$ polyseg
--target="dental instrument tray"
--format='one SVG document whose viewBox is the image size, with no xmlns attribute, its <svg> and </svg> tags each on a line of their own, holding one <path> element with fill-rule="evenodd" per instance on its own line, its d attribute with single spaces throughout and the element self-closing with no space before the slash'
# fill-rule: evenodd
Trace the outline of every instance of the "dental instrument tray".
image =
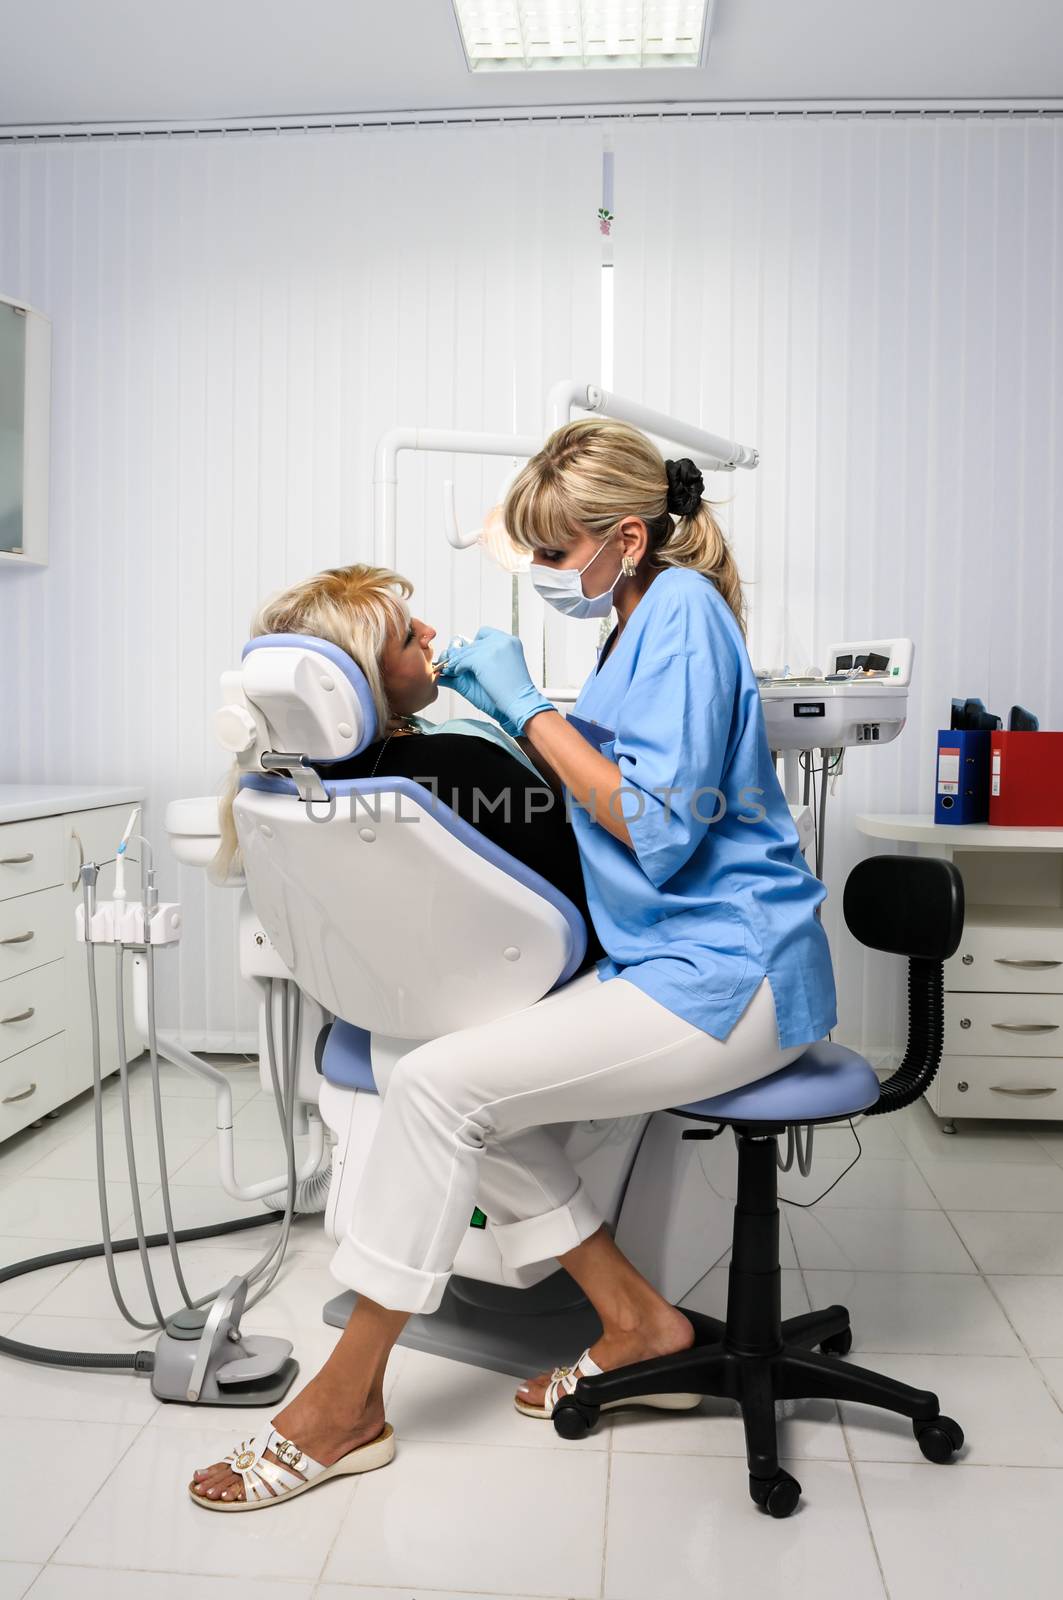
<svg viewBox="0 0 1063 1600">
<path fill-rule="evenodd" d="M 846 642 L 831 646 L 824 674 L 762 678 L 760 691 L 770 749 L 777 752 L 843 749 L 848 746 L 889 743 L 898 736 L 905 724 L 914 653 L 910 638 Z"/>
</svg>

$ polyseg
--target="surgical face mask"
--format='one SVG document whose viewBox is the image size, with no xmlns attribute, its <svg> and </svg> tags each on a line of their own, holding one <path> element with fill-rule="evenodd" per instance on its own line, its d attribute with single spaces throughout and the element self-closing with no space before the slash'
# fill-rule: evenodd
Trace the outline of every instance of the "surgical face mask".
<svg viewBox="0 0 1063 1600">
<path fill-rule="evenodd" d="M 531 568 L 532 583 L 537 593 L 548 603 L 564 614 L 581 619 L 606 617 L 612 609 L 614 590 L 622 574 L 622 569 L 618 572 L 611 585 L 600 595 L 588 596 L 583 589 L 582 576 L 606 548 L 604 543 L 591 559 L 582 569 L 556 568 L 546 565 L 535 564 Z"/>
</svg>

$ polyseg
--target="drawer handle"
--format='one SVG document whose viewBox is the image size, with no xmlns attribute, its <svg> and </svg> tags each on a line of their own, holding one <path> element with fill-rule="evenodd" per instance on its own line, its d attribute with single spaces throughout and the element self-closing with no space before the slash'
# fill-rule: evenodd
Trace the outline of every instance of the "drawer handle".
<svg viewBox="0 0 1063 1600">
<path fill-rule="evenodd" d="M 26 864 L 34 860 L 34 852 L 28 852 L 21 855 L 4 858 L 0 858 L 0 865 L 6 866 L 11 865 Z"/>
<path fill-rule="evenodd" d="M 28 1098 L 36 1092 L 37 1088 L 37 1083 L 33 1082 L 25 1089 L 17 1093 L 11 1095 L 4 1098 L 0 1103 L 5 1105 L 14 1103 Z"/>
<path fill-rule="evenodd" d="M 1021 1034 L 1041 1034 L 1057 1030 L 1060 1024 L 1048 1023 L 1020 1023 L 994 1022 L 990 1025 L 995 1029 Z"/>
<path fill-rule="evenodd" d="M 1032 970 L 1044 970 L 1058 967 L 1063 964 L 1059 959 L 1034 959 L 1000 958 L 994 958 L 997 964 L 1019 969 Z"/>
<path fill-rule="evenodd" d="M 33 1017 L 35 1013 L 35 1008 L 32 1005 L 23 1011 L 0 1019 L 0 1024 L 9 1024 L 27 1020 Z"/>
<path fill-rule="evenodd" d="M 1046 1097 L 1056 1092 L 1056 1087 L 1019 1087 L 992 1085 L 991 1092 L 1018 1097 L 1030 1098 L 1037 1097 Z"/>
<path fill-rule="evenodd" d="M 77 846 L 78 854 L 78 864 L 70 884 L 71 891 L 76 891 L 79 886 L 81 870 L 85 863 L 83 843 L 76 829 L 71 829 L 71 841 Z"/>
<path fill-rule="evenodd" d="M 0 946 L 12 945 L 24 943 L 33 939 L 35 935 L 33 929 L 18 935 L 10 936 L 0 939 Z"/>
</svg>

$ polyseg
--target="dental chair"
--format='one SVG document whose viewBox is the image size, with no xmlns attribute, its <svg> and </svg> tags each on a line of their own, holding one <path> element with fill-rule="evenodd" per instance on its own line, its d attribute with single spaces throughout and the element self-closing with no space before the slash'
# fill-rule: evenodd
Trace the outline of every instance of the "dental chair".
<svg viewBox="0 0 1063 1600">
<path fill-rule="evenodd" d="M 312 1115 L 319 1113 L 333 1139 L 324 1221 L 332 1240 L 343 1238 L 392 1069 L 401 1056 L 423 1041 L 517 1011 L 568 981 L 584 960 L 587 934 L 581 915 L 554 887 L 486 839 L 418 784 L 398 777 L 328 780 L 327 766 L 362 751 L 376 737 L 375 710 L 362 672 L 344 652 L 316 637 L 283 635 L 255 638 L 245 647 L 239 669 L 222 676 L 224 700 L 215 725 L 220 742 L 236 756 L 241 775 L 234 808 L 247 900 L 241 918 L 241 969 L 264 989 L 282 975 L 299 985 L 305 1025 L 297 1092 Z M 713 1204 L 713 1175 L 689 1171 L 675 1118 L 662 1114 L 552 1126 L 621 1246 L 671 1300 L 679 1300 L 727 1249 L 726 1200 Z M 504 1263 L 487 1218 L 478 1209 L 471 1218 L 445 1299 L 435 1314 L 410 1318 L 401 1342 L 518 1376 L 550 1366 L 568 1350 L 586 1347 L 601 1331 L 591 1307 L 555 1259 L 512 1270 Z M 210 802 L 176 802 L 166 821 L 182 859 L 206 861 L 214 847 Z M 343 1327 L 356 1297 L 348 1292 L 327 1303 L 324 1320 Z"/>
<path fill-rule="evenodd" d="M 848 1309 L 838 1305 L 782 1320 L 780 1304 L 779 1221 L 777 1201 L 778 1139 L 787 1134 L 788 1166 L 796 1151 L 802 1173 L 810 1169 L 812 1132 L 817 1125 L 902 1109 L 921 1096 L 937 1074 L 943 1043 L 943 963 L 958 947 L 964 919 L 963 881 L 953 863 L 929 858 L 881 856 L 864 860 L 850 872 L 842 908 L 850 932 L 867 947 L 909 959 L 908 1037 L 903 1061 L 881 1085 L 868 1062 L 851 1049 L 825 1042 L 814 1045 L 787 1067 L 743 1088 L 676 1109 L 677 1115 L 703 1125 L 685 1128 L 684 1140 L 711 1140 L 731 1129 L 738 1151 L 738 1178 L 725 1321 L 687 1311 L 695 1327 L 695 1345 L 687 1351 L 579 1380 L 572 1394 L 561 1398 L 553 1413 L 554 1428 L 563 1438 L 583 1438 L 595 1424 L 602 1405 L 648 1394 L 697 1393 L 738 1401 L 744 1420 L 751 1499 L 774 1518 L 788 1517 L 798 1505 L 801 1484 L 778 1464 L 775 1402 L 822 1397 L 876 1406 L 909 1417 L 921 1452 L 930 1462 L 947 1463 L 964 1444 L 963 1428 L 941 1413 L 937 1396 L 844 1361 L 853 1343 Z"/>
</svg>

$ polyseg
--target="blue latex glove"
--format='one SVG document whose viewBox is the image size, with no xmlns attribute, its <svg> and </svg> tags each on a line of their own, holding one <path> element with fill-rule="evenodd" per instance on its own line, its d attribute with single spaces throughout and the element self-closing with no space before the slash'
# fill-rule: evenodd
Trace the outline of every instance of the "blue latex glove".
<svg viewBox="0 0 1063 1600">
<path fill-rule="evenodd" d="M 439 683 L 454 689 L 482 712 L 494 718 L 511 737 L 518 737 L 529 719 L 538 712 L 555 709 L 531 681 L 521 643 L 517 637 L 489 627 L 482 627 L 470 644 L 459 647 L 449 653 L 445 670 L 439 676 Z"/>
</svg>

